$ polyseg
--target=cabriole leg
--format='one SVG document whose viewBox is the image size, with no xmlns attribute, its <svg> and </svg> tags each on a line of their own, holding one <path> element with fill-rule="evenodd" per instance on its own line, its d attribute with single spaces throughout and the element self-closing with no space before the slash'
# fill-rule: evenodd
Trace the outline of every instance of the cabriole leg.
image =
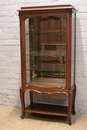
<svg viewBox="0 0 87 130">
<path fill-rule="evenodd" d="M 72 115 L 75 115 L 76 114 L 75 109 L 75 103 L 76 91 L 76 86 L 75 84 L 73 92 L 73 96 L 72 109 Z"/>
<path fill-rule="evenodd" d="M 73 124 L 71 122 L 71 118 L 72 106 L 72 92 L 70 90 L 68 97 L 68 119 L 69 125 Z"/>
<path fill-rule="evenodd" d="M 24 112 L 25 108 L 24 97 L 25 90 L 24 92 L 23 88 L 20 88 L 20 96 L 22 109 L 22 113 L 21 118 L 24 119 L 25 115 L 25 110 Z"/>
</svg>

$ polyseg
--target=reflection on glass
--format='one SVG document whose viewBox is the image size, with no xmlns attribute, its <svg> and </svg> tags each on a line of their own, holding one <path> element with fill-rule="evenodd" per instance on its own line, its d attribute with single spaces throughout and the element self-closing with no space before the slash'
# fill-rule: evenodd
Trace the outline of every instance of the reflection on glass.
<svg viewBox="0 0 87 130">
<path fill-rule="evenodd" d="M 25 28 L 26 36 L 25 34 L 26 42 L 26 83 L 36 84 L 38 85 L 45 86 L 49 85 L 53 87 L 53 86 L 57 87 L 60 86 L 64 88 L 65 86 L 66 68 L 66 18 L 64 17 L 58 17 L 52 16 L 44 17 L 38 16 L 38 17 L 27 19 L 25 21 Z"/>
</svg>

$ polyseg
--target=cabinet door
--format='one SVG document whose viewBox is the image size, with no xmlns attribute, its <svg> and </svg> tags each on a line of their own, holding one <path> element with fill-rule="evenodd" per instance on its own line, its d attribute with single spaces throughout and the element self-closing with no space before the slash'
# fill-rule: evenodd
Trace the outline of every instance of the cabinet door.
<svg viewBox="0 0 87 130">
<path fill-rule="evenodd" d="M 49 15 L 38 16 L 33 18 L 26 19 L 25 22 L 25 28 L 26 50 L 26 82 L 43 86 L 62 87 L 64 88 L 66 85 L 66 18 L 63 14 L 59 16 L 55 15 L 51 15 L 47 14 Z"/>
</svg>

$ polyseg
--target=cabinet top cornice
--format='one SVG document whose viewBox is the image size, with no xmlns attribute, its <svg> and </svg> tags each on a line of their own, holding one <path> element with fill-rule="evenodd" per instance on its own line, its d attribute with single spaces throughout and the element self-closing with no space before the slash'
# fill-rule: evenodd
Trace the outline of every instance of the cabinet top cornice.
<svg viewBox="0 0 87 130">
<path fill-rule="evenodd" d="M 70 5 L 52 5 L 54 6 L 51 5 L 49 6 L 38 6 L 24 7 L 20 7 L 22 8 L 18 10 L 18 12 L 22 12 L 35 11 L 39 11 L 52 10 L 72 10 L 76 12 L 77 11 L 74 6 Z"/>
</svg>

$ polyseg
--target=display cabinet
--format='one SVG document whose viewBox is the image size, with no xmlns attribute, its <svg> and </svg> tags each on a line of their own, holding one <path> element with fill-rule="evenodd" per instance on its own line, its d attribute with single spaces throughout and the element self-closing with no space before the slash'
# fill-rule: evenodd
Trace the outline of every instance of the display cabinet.
<svg viewBox="0 0 87 130">
<path fill-rule="evenodd" d="M 51 6 L 29 7 L 23 7 L 19 10 L 20 28 L 20 35 L 21 57 L 21 83 L 20 94 L 22 109 L 22 116 L 20 117 L 24 118 L 26 112 L 44 114 L 59 116 L 64 116 L 68 118 L 68 121 L 71 126 L 71 114 L 75 115 L 75 97 L 76 93 L 75 74 L 75 68 L 76 46 L 76 11 L 77 11 L 73 6 L 69 5 L 57 5 L 55 6 Z M 44 94 L 51 95 L 57 93 L 67 95 L 68 103 L 68 105 L 58 105 L 39 103 L 35 103 L 33 99 L 33 92 L 36 92 L 41 94 L 46 93 Z M 26 107 L 25 104 L 25 91 L 29 90 L 30 100 L 30 105 Z"/>
</svg>

